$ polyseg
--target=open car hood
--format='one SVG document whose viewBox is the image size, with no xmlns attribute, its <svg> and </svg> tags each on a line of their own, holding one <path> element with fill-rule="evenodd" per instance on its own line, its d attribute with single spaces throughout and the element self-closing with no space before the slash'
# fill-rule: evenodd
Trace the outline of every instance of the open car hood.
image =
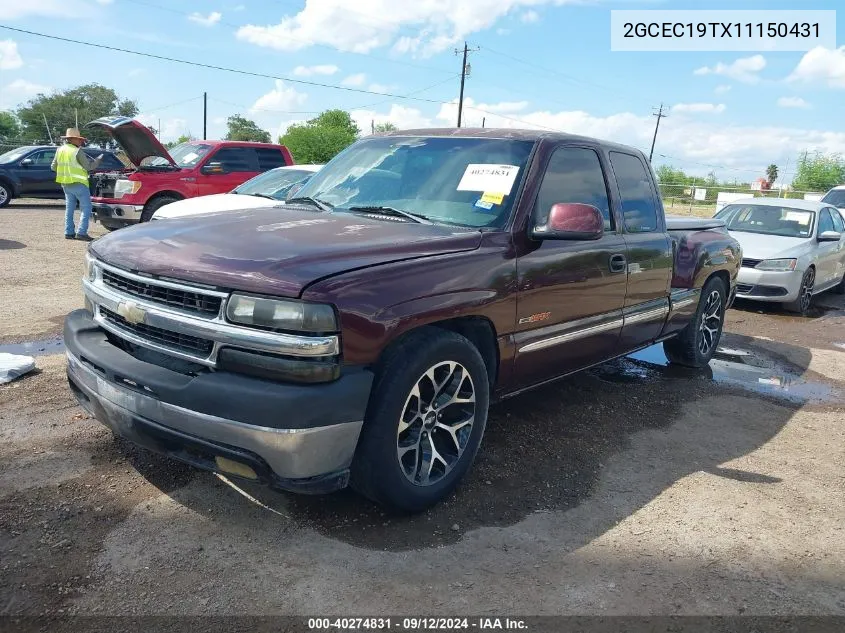
<svg viewBox="0 0 845 633">
<path fill-rule="evenodd" d="M 88 123 L 86 127 L 98 128 L 104 130 L 111 135 L 126 153 L 128 157 L 136 166 L 140 166 L 144 159 L 154 157 L 161 157 L 175 166 L 175 162 L 163 145 L 159 142 L 150 129 L 134 119 L 122 116 L 106 116 Z"/>
</svg>

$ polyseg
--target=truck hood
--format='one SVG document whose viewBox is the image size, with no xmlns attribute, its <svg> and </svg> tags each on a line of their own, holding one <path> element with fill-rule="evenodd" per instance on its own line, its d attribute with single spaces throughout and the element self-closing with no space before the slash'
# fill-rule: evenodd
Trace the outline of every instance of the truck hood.
<svg viewBox="0 0 845 633">
<path fill-rule="evenodd" d="M 393 218 L 377 219 L 350 213 L 324 213 L 289 205 L 284 207 L 255 209 L 144 223 L 108 234 L 90 244 L 93 254 L 107 263 L 132 271 L 224 288 L 279 296 L 298 297 L 307 285 L 319 279 L 354 269 L 379 265 L 401 260 L 474 250 L 481 244 L 481 232 L 445 226 L 419 224 L 397 221 Z"/>
<path fill-rule="evenodd" d="M 142 159 L 153 157 L 161 157 L 176 166 L 176 163 L 164 147 L 153 134 L 151 130 L 136 120 L 128 117 L 118 116 L 106 116 L 90 122 L 86 127 L 100 128 L 110 134 L 126 153 L 128 157 L 136 166 L 140 166 Z"/>
<path fill-rule="evenodd" d="M 157 210 L 153 216 L 154 220 L 167 219 L 172 219 L 224 211 L 239 211 L 254 208 L 264 208 L 272 206 L 284 206 L 284 201 L 275 202 L 258 196 L 239 194 L 226 193 L 224 194 L 215 194 L 186 199 L 166 205 Z"/>
<path fill-rule="evenodd" d="M 800 238 L 768 235 L 735 231 L 729 232 L 741 245 L 743 257 L 755 259 L 774 259 L 794 257 L 798 257 L 810 250 L 814 242 L 813 238 Z"/>
</svg>

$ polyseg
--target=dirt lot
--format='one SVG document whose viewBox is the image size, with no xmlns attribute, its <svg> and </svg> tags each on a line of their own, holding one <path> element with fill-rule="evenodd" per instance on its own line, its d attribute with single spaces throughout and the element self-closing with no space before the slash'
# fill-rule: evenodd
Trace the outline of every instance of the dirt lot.
<svg viewBox="0 0 845 633">
<path fill-rule="evenodd" d="M 56 337 L 64 314 L 81 304 L 79 277 L 85 244 L 63 240 L 60 209 L 16 204 L 0 212 L 0 328 L 0 349 L 37 352 L 38 371 L 0 389 L 0 615 L 118 614 L 602 614 L 845 615 L 845 303 L 840 296 L 821 296 L 808 319 L 743 305 L 732 311 L 720 354 L 707 372 L 683 371 L 668 367 L 655 349 L 494 406 L 477 465 L 452 500 L 414 518 L 389 517 L 349 491 L 318 498 L 298 497 L 240 485 L 157 457 L 120 442 L 76 405 L 63 379 L 64 359 Z"/>
</svg>

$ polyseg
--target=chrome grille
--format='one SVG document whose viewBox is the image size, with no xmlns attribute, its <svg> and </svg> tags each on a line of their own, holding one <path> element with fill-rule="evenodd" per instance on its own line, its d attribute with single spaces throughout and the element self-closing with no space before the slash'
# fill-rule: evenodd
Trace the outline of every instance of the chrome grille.
<svg viewBox="0 0 845 633">
<path fill-rule="evenodd" d="M 101 305 L 98 309 L 101 317 L 114 326 L 169 349 L 196 356 L 208 356 L 211 352 L 214 345 L 213 341 L 144 324 L 133 324 L 114 312 Z"/>
<path fill-rule="evenodd" d="M 218 316 L 223 298 L 204 294 L 141 281 L 119 274 L 113 270 L 102 269 L 102 281 L 106 286 L 121 291 L 126 294 L 152 302 L 177 308 L 183 310 L 194 312 L 209 316 Z"/>
<path fill-rule="evenodd" d="M 742 258 L 741 263 L 742 267 L 749 268 L 755 268 L 762 260 L 758 259 L 746 258 Z"/>
</svg>

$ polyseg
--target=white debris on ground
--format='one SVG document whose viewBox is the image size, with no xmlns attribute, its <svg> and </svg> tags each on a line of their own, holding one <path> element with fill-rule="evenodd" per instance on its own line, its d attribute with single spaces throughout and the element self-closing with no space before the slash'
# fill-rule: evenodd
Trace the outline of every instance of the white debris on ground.
<svg viewBox="0 0 845 633">
<path fill-rule="evenodd" d="M 35 359 L 31 356 L 18 355 L 6 353 L 0 353 L 0 384 L 5 384 L 31 371 L 35 368 Z"/>
</svg>

